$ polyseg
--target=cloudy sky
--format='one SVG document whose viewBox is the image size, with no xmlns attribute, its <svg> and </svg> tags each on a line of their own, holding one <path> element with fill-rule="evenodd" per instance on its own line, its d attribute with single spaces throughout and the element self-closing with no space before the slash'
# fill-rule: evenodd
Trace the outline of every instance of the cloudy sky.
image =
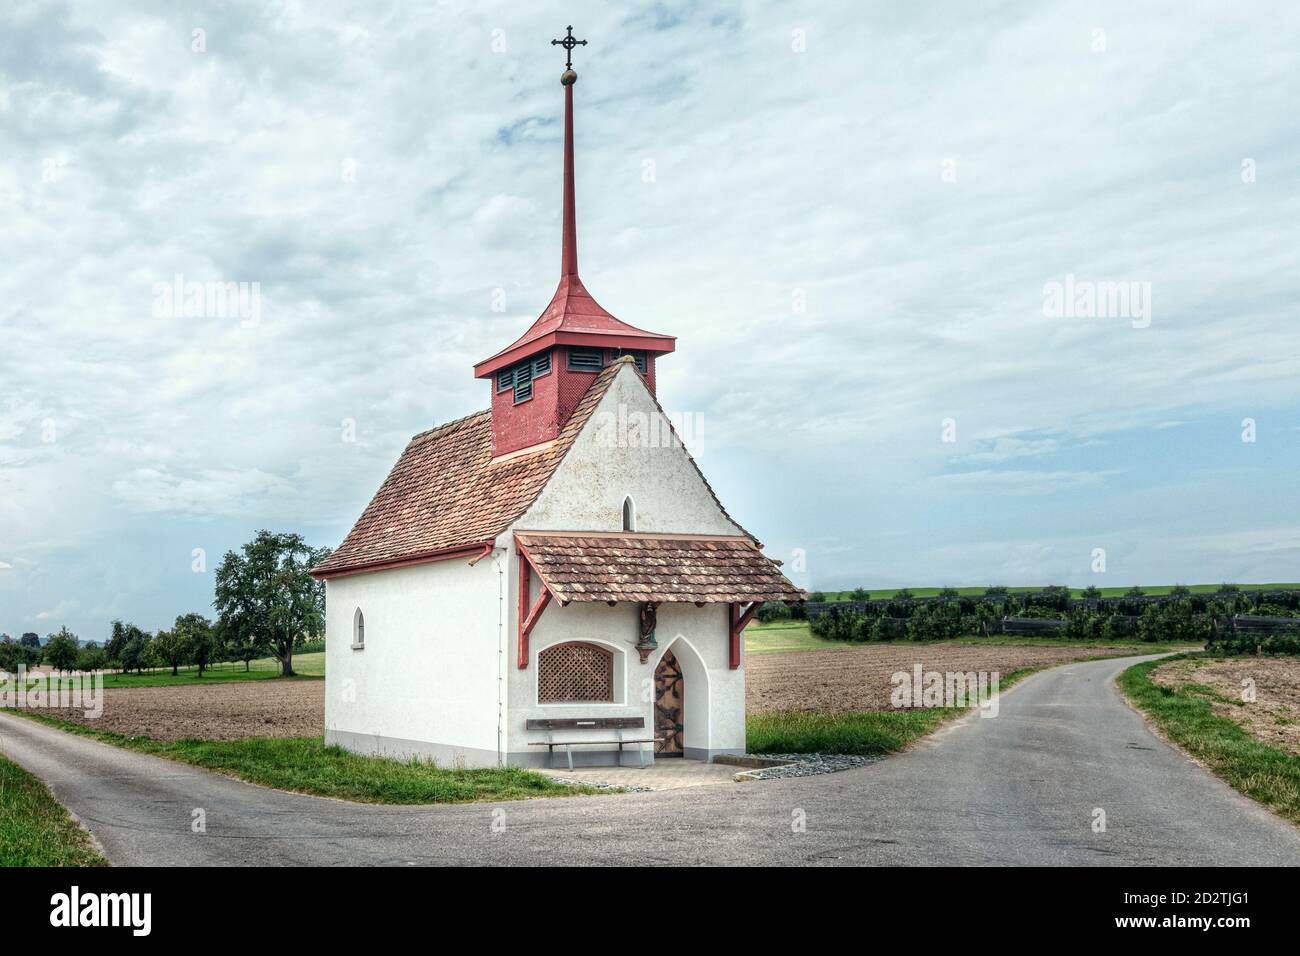
<svg viewBox="0 0 1300 956">
<path fill-rule="evenodd" d="M 153 629 L 210 604 L 214 564 L 260 528 L 301 531 L 315 544 L 337 545 L 412 433 L 487 406 L 487 389 L 470 367 L 516 337 L 546 305 L 558 275 L 562 55 L 548 44 L 569 23 L 592 43 L 576 52 L 578 218 L 583 279 L 603 305 L 629 323 L 679 336 L 679 350 L 660 363 L 659 396 L 670 412 L 698 415 L 697 456 L 728 508 L 780 558 L 805 555 L 804 586 L 1300 581 L 1300 133 L 1300 24 L 1289 4 L 1168 2 L 831 3 L 485 4 L 231 2 L 5 2 L 0 21 L 0 632 L 72 630 L 98 640 L 116 616 Z M 181 281 L 256 283 L 259 297 L 217 315 L 185 315 L 160 289 Z M 1097 315 L 1051 303 L 1070 275 L 1072 296 L 1123 288 Z"/>
</svg>

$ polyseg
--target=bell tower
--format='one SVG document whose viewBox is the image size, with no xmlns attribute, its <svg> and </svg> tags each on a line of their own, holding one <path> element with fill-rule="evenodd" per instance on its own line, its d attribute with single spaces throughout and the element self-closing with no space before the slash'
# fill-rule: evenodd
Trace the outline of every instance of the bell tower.
<svg viewBox="0 0 1300 956">
<path fill-rule="evenodd" d="M 676 338 L 639 329 L 619 320 L 602 308 L 585 288 L 578 274 L 574 172 L 573 96 L 577 78 L 571 59 L 573 48 L 588 41 L 575 39 L 569 26 L 566 37 L 551 42 L 566 49 L 566 69 L 560 78 L 564 91 L 563 210 L 561 276 L 557 290 L 544 312 L 518 340 L 474 366 L 474 376 L 489 379 L 492 401 L 491 407 L 494 457 L 555 439 L 601 368 L 625 355 L 631 355 L 653 394 L 655 386 L 655 363 L 658 356 L 674 351 Z"/>
</svg>

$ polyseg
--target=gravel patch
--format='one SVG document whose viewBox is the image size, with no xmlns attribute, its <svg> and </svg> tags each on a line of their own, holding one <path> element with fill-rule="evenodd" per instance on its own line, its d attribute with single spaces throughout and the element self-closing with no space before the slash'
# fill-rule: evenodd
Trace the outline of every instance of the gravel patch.
<svg viewBox="0 0 1300 956">
<path fill-rule="evenodd" d="M 811 776 L 842 771 L 864 766 L 879 761 L 881 757 L 856 755 L 832 754 L 764 754 L 759 756 L 790 761 L 786 766 L 750 771 L 750 778 L 759 780 Z"/>
<path fill-rule="evenodd" d="M 630 793 L 641 792 L 654 792 L 653 788 L 647 787 L 636 787 L 579 779 L 572 779 L 558 778 L 543 774 L 550 781 L 568 786 L 587 787 L 609 792 L 626 792 Z"/>
</svg>

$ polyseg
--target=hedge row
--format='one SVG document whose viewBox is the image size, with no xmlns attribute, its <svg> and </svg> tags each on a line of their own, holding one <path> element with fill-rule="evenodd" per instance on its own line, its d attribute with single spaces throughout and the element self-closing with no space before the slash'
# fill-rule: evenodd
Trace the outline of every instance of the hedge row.
<svg viewBox="0 0 1300 956">
<path fill-rule="evenodd" d="M 1144 605 L 1134 614 L 1120 601 L 1091 606 L 1072 604 L 1062 611 L 1023 600 L 1022 596 L 1004 595 L 1000 602 L 963 598 L 920 601 L 869 603 L 864 607 L 854 602 L 806 608 L 812 632 L 825 639 L 856 642 L 900 639 L 943 640 L 965 635 L 999 633 L 1003 618 L 1040 618 L 1062 622 L 1061 635 L 1070 640 L 1138 640 L 1154 643 L 1210 643 L 1223 653 L 1296 653 L 1300 648 L 1300 608 L 1276 604 L 1256 604 L 1244 594 L 1176 596 Z M 1275 618 L 1296 619 L 1295 633 L 1241 632 L 1232 626 L 1234 616 L 1252 610 Z"/>
</svg>

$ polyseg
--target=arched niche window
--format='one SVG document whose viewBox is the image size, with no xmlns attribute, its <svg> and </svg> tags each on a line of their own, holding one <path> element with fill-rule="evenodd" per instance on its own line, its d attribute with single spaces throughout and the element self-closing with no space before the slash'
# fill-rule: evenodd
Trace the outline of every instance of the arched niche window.
<svg viewBox="0 0 1300 956">
<path fill-rule="evenodd" d="M 596 703 L 614 703 L 614 651 L 598 645 L 582 642 L 570 642 L 545 648 L 538 655 L 538 704 L 549 704 L 589 702 Z"/>
<path fill-rule="evenodd" d="M 360 608 L 357 608 L 354 614 L 352 647 L 355 649 L 362 649 L 365 645 L 365 626 L 364 615 Z"/>
<path fill-rule="evenodd" d="M 622 529 L 625 531 L 636 531 L 636 514 L 635 505 L 631 497 L 629 496 L 624 499 L 622 510 Z"/>
</svg>

